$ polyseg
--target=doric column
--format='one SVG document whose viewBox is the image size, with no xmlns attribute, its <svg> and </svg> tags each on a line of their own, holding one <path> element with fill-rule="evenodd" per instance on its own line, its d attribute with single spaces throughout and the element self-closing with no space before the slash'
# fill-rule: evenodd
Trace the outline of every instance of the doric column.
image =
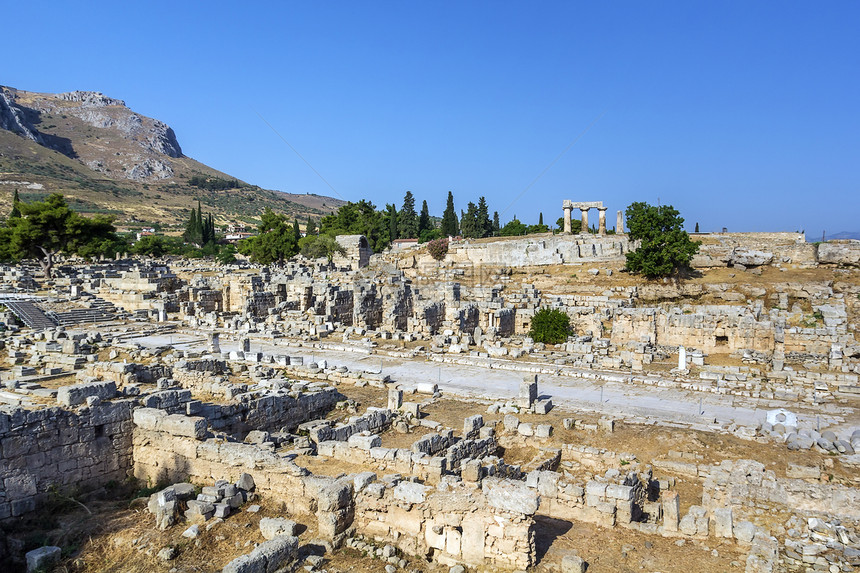
<svg viewBox="0 0 860 573">
<path fill-rule="evenodd" d="M 580 208 L 581 212 L 581 233 L 585 234 L 589 232 L 588 219 L 588 214 L 589 208 Z"/>
<path fill-rule="evenodd" d="M 572 230 L 571 216 L 572 208 L 572 202 L 569 200 L 563 200 L 564 222 L 564 234 L 571 234 Z"/>
<path fill-rule="evenodd" d="M 624 224 L 623 213 L 620 209 L 617 214 L 616 234 L 624 234 Z"/>
<path fill-rule="evenodd" d="M 598 232 L 601 236 L 606 234 L 606 208 L 598 208 L 599 216 L 599 221 Z"/>
</svg>

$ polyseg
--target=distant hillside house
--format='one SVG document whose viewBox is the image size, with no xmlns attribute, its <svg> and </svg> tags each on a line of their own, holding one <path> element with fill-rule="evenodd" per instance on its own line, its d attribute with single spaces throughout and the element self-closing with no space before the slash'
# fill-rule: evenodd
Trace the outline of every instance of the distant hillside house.
<svg viewBox="0 0 860 573">
<path fill-rule="evenodd" d="M 151 236 L 155 234 L 155 229 L 153 228 L 144 228 L 142 229 L 136 233 L 136 240 L 139 241 L 142 237 L 147 236 Z"/>
<path fill-rule="evenodd" d="M 233 222 L 228 225 L 227 229 L 227 233 L 230 234 L 245 233 L 247 230 L 245 224 L 240 222 Z"/>
<path fill-rule="evenodd" d="M 228 232 L 225 237 L 225 241 L 234 243 L 240 240 L 248 238 L 255 235 L 254 233 L 246 232 Z"/>
<path fill-rule="evenodd" d="M 392 250 L 401 250 L 413 247 L 418 246 L 419 243 L 417 238 L 413 238 L 409 239 L 397 239 L 393 241 L 391 246 Z"/>
</svg>

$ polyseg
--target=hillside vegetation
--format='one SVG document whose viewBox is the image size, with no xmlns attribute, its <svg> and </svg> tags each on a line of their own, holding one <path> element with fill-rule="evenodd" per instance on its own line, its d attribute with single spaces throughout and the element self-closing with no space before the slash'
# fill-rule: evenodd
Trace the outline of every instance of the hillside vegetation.
<svg viewBox="0 0 860 573">
<path fill-rule="evenodd" d="M 220 223 L 258 220 L 265 207 L 304 220 L 310 215 L 318 218 L 335 210 L 344 201 L 319 195 L 283 193 L 250 185 L 184 155 L 172 129 L 160 121 L 134 113 L 123 102 L 92 92 L 73 92 L 66 94 L 40 94 L 0 86 L 0 214 L 9 213 L 15 188 L 24 201 L 40 200 L 55 192 L 63 193 L 73 208 L 85 214 L 103 213 L 116 216 L 118 225 L 130 228 L 158 223 L 166 227 L 183 225 L 194 202 L 199 199 Z"/>
</svg>

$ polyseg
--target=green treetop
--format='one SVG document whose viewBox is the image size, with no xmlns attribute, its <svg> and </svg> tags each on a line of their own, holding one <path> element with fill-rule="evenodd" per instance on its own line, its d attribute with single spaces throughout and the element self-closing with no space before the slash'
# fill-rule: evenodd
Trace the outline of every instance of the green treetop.
<svg viewBox="0 0 860 573">
<path fill-rule="evenodd" d="M 653 206 L 643 202 L 634 202 L 625 211 L 629 238 L 633 241 L 640 241 L 639 247 L 627 253 L 626 268 L 631 272 L 641 274 L 650 279 L 668 276 L 681 270 L 688 268 L 701 243 L 692 241 L 683 227 L 684 218 L 671 205 Z"/>
</svg>

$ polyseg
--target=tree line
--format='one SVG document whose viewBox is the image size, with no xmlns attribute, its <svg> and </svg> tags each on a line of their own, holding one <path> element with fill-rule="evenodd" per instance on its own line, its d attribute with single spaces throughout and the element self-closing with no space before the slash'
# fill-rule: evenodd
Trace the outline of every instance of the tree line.
<svg viewBox="0 0 860 573">
<path fill-rule="evenodd" d="M 490 219 L 486 198 L 481 197 L 476 205 L 470 202 L 459 218 L 454 208 L 453 195 L 449 190 L 445 211 L 440 219 L 431 218 L 425 199 L 420 214 L 416 213 L 414 196 L 407 190 L 400 210 L 390 203 L 382 211 L 366 200 L 346 204 L 320 221 L 318 231 L 315 221 L 309 216 L 303 236 L 297 217 L 290 222 L 288 216 L 265 208 L 256 235 L 238 242 L 238 252 L 261 264 L 282 263 L 300 253 L 310 258 L 331 257 L 345 251 L 334 238 L 338 235 L 365 235 L 374 251 L 382 251 L 398 238 L 418 238 L 423 242 L 432 242 L 431 256 L 442 259 L 447 251 L 447 237 L 460 235 L 467 237 L 512 236 L 550 231 L 541 214 L 537 225 L 525 225 L 515 218 L 500 228 L 498 211 Z M 212 213 L 204 215 L 200 201 L 192 210 L 181 238 L 158 235 L 143 236 L 131 245 L 129 236 L 118 235 L 112 218 L 100 214 L 88 219 L 71 209 L 63 196 L 56 193 L 41 201 L 23 202 L 15 189 L 12 210 L 0 226 L 0 261 L 37 260 L 47 278 L 51 276 L 57 254 L 78 255 L 90 259 L 127 252 L 158 257 L 169 253 L 191 258 L 209 256 L 226 263 L 234 261 L 237 248 L 217 236 Z M 638 249 L 626 252 L 626 270 L 652 279 L 686 272 L 701 243 L 692 241 L 683 227 L 684 220 L 671 205 L 654 206 L 636 201 L 625 210 L 630 241 L 639 241 Z"/>
</svg>

